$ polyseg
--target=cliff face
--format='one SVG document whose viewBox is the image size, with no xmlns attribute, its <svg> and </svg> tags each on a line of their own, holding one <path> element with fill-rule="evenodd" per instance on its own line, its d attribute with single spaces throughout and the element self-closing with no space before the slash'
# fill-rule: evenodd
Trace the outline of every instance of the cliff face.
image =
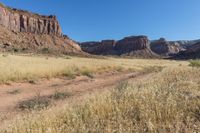
<svg viewBox="0 0 200 133">
<path fill-rule="evenodd" d="M 165 40 L 167 39 L 161 38 L 158 40 L 152 41 L 150 45 L 151 46 L 151 50 L 160 55 L 164 56 L 168 56 L 176 54 L 185 49 L 183 49 L 183 47 L 177 42 L 169 41 Z"/>
<path fill-rule="evenodd" d="M 182 51 L 178 53 L 178 54 L 173 57 L 173 58 L 178 59 L 199 59 L 200 57 L 200 42 L 197 43 L 189 46 L 188 47 L 185 51 Z"/>
<path fill-rule="evenodd" d="M 17 32 L 24 32 L 40 34 L 44 34 L 60 36 L 62 35 L 61 29 L 59 24 L 55 16 L 39 16 L 41 15 L 31 13 L 26 11 L 9 8 L 1 4 L 0 7 L 0 25 L 1 25 L 10 30 Z"/>
<path fill-rule="evenodd" d="M 4 5 L 0 4 L 0 52 L 15 52 L 32 53 L 63 54 L 84 55 L 88 55 L 82 51 L 80 47 L 77 43 L 66 36 L 62 35 L 61 29 L 59 24 L 55 16 L 43 16 L 26 11 L 5 7 Z"/>
<path fill-rule="evenodd" d="M 132 36 L 130 37 L 126 37 L 123 39 L 118 41 L 112 40 L 104 40 L 100 42 L 85 42 L 80 44 L 80 47 L 81 45 L 83 51 L 93 54 L 102 55 L 113 55 L 128 56 L 132 56 L 149 58 L 158 57 L 155 53 L 151 51 L 150 47 L 150 43 L 149 39 L 145 36 Z"/>
<path fill-rule="evenodd" d="M 149 49 L 149 45 L 150 43 L 149 39 L 145 36 L 132 36 L 130 37 L 125 37 L 124 39 L 120 40 L 116 43 L 116 45 L 115 49 L 121 53 L 121 54 L 128 53 L 132 51 L 147 49 Z"/>
<path fill-rule="evenodd" d="M 100 42 L 86 42 L 80 43 L 80 45 L 83 51 L 87 52 L 91 54 L 102 55 L 115 55 L 117 54 L 115 50 L 115 46 L 116 42 L 115 40 L 103 40 Z"/>
</svg>

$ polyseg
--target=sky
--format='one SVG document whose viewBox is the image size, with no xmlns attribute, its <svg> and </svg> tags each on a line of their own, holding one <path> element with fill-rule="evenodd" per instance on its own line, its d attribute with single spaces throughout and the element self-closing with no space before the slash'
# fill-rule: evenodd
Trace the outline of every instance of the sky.
<svg viewBox="0 0 200 133">
<path fill-rule="evenodd" d="M 63 33 L 67 35 L 71 38 L 75 40 L 80 42 L 87 41 L 94 41 L 106 39 L 120 39 L 126 36 L 139 35 L 147 35 L 151 40 L 158 39 L 161 37 L 163 37 L 169 40 L 185 40 L 200 39 L 200 0 L 0 0 L 4 4 L 11 7 L 23 9 L 33 12 L 45 15 L 49 15 L 51 14 L 56 15 L 62 28 Z"/>
</svg>

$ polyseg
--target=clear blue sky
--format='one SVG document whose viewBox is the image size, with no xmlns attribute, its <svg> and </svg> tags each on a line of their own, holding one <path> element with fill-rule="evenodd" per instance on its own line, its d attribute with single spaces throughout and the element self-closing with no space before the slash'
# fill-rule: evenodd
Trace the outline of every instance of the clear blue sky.
<svg viewBox="0 0 200 133">
<path fill-rule="evenodd" d="M 6 5 L 17 8 L 19 8 L 46 15 L 53 14 L 57 16 L 61 25 L 64 34 L 68 35 L 68 36 L 77 41 L 101 40 L 102 39 L 120 39 L 125 36 L 134 35 L 147 35 L 151 39 L 156 39 L 162 37 L 170 40 L 191 39 L 200 39 L 200 0 L 0 0 L 2 2 Z"/>
</svg>

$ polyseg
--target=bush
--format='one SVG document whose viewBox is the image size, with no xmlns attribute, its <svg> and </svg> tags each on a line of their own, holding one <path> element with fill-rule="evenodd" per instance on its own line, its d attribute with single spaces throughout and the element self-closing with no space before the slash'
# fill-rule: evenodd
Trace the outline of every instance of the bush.
<svg viewBox="0 0 200 133">
<path fill-rule="evenodd" d="M 16 89 L 12 91 L 9 91 L 6 93 L 10 94 L 15 95 L 20 93 L 21 91 L 18 89 Z"/>
<path fill-rule="evenodd" d="M 19 109 L 24 110 L 29 110 L 27 111 L 36 110 L 41 110 L 48 107 L 50 104 L 50 99 L 46 97 L 37 97 L 35 98 L 30 100 L 24 101 L 22 101 L 19 105 Z"/>
<path fill-rule="evenodd" d="M 80 73 L 84 76 L 86 76 L 90 78 L 94 78 L 94 77 L 91 71 L 87 70 L 84 70 Z"/>
<path fill-rule="evenodd" d="M 200 60 L 191 60 L 189 66 L 194 67 L 200 67 Z"/>
<path fill-rule="evenodd" d="M 49 48 L 42 48 L 41 52 L 45 54 L 51 53 L 50 52 Z"/>
<path fill-rule="evenodd" d="M 57 100 L 61 100 L 66 98 L 72 95 L 71 93 L 67 92 L 59 92 L 57 89 L 54 94 L 55 95 L 50 96 L 50 98 Z"/>
</svg>

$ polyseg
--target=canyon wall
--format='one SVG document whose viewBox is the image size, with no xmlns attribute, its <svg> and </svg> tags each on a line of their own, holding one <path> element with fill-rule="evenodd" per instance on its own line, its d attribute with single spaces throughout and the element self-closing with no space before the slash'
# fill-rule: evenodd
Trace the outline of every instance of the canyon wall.
<svg viewBox="0 0 200 133">
<path fill-rule="evenodd" d="M 32 53 L 57 54 L 84 55 L 89 55 L 82 51 L 79 45 L 74 41 L 65 35 L 62 34 L 61 28 L 56 17 L 56 16 L 49 15 L 51 16 L 45 16 L 37 14 L 32 13 L 27 11 L 21 10 L 16 9 L 7 7 L 0 3 L 0 52 L 15 52 Z"/>
<path fill-rule="evenodd" d="M 82 50 L 91 54 L 102 55 L 109 55 L 128 56 L 132 56 L 149 58 L 158 57 L 155 53 L 151 51 L 150 46 L 150 41 L 147 36 L 129 36 L 131 37 L 126 37 L 122 39 L 117 41 L 113 40 L 104 40 L 100 42 L 85 42 L 78 44 L 81 46 Z"/>
<path fill-rule="evenodd" d="M 118 52 L 119 51 L 120 54 L 128 53 L 134 51 L 138 50 L 149 49 L 149 46 L 150 42 L 147 36 L 131 36 L 129 37 L 125 37 L 124 39 L 117 41 L 115 48 Z"/>
<path fill-rule="evenodd" d="M 46 34 L 51 35 L 62 36 L 62 33 L 61 28 L 56 18 L 56 16 L 43 16 L 25 11 L 12 8 L 5 7 L 4 5 L 0 4 L 0 25 L 1 25 L 10 30 L 17 32 L 23 32 L 41 34 Z"/>
<path fill-rule="evenodd" d="M 194 44 L 187 47 L 188 48 L 184 51 L 179 52 L 179 53 L 172 58 L 177 59 L 200 59 L 200 42 L 198 42 Z"/>
<path fill-rule="evenodd" d="M 171 56 L 176 54 L 179 53 L 179 52 L 184 50 L 183 46 L 177 42 L 175 41 L 168 41 L 164 38 L 161 38 L 158 40 L 151 41 L 151 42 L 150 46 L 152 51 L 153 51 L 159 55 L 164 56 Z"/>
</svg>

